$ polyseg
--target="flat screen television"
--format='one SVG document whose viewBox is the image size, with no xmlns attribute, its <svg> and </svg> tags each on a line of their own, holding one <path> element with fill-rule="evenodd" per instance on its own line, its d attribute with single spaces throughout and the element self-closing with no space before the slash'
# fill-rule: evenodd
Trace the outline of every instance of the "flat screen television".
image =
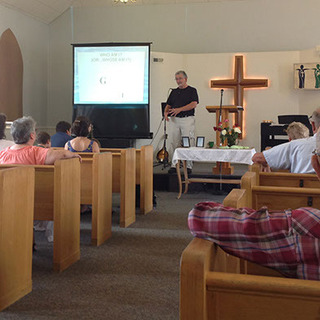
<svg viewBox="0 0 320 320">
<path fill-rule="evenodd" d="M 150 137 L 150 121 L 149 117 L 150 105 L 150 43 L 100 43 L 96 44 L 73 44 L 73 119 L 81 115 L 86 116 L 92 121 L 94 129 L 94 136 L 97 138 L 126 138 L 130 139 Z"/>
</svg>

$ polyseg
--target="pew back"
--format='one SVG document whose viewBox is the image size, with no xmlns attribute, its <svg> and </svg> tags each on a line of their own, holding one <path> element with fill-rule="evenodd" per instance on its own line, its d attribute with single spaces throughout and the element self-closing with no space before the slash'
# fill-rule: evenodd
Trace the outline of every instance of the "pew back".
<svg viewBox="0 0 320 320">
<path fill-rule="evenodd" d="M 13 165 L 0 165 L 0 170 L 8 168 L 21 167 L 33 167 L 35 171 L 34 203 L 34 220 L 54 220 L 54 237 L 53 270 L 61 272 L 75 262 L 80 259 L 80 164 L 79 159 L 75 159 L 57 160 L 54 165 L 41 165 L 27 166 L 15 164 Z"/>
<path fill-rule="evenodd" d="M 320 282 L 316 281 L 283 278 L 278 272 L 229 255 L 212 242 L 204 239 L 194 238 L 184 251 L 181 258 L 180 287 L 180 320 L 199 320 L 226 320 L 233 319 L 248 320 L 299 319 L 310 320 L 317 319 L 320 314 Z M 237 189 L 231 192 L 225 200 L 224 205 L 235 207 L 235 203 L 246 207 L 246 191 Z"/>
<path fill-rule="evenodd" d="M 30 167 L 19 168 L 14 168 L 0 171 L 0 273 L 0 311 L 4 309 L 28 293 L 32 291 L 32 253 L 33 231 L 34 188 L 34 169 Z"/>
<path fill-rule="evenodd" d="M 252 208 L 257 209 L 263 206 L 267 206 L 271 210 L 284 210 L 289 208 L 294 209 L 301 207 L 309 207 L 320 208 L 320 189 L 305 188 L 273 187 L 257 186 L 252 188 Z"/>
<path fill-rule="evenodd" d="M 136 184 L 140 186 L 140 213 L 146 214 L 153 210 L 153 148 L 151 145 L 141 146 L 141 149 L 136 149 Z M 100 151 L 103 152 L 121 153 L 122 149 L 114 148 L 101 148 Z"/>
<path fill-rule="evenodd" d="M 53 262 L 54 270 L 61 272 L 75 262 L 80 259 L 80 163 L 78 159 L 72 159 L 55 161 L 54 180 L 54 255 Z"/>
<path fill-rule="evenodd" d="M 290 208 L 293 209 L 301 207 L 311 207 L 320 208 L 320 185 L 319 181 L 315 175 L 308 174 L 274 173 L 258 173 L 260 179 L 256 179 L 257 172 L 246 172 L 241 179 L 241 188 L 247 190 L 247 206 L 256 209 L 265 206 L 272 210 L 281 210 Z M 300 184 L 304 186 L 308 185 L 313 186 L 313 188 L 299 187 Z M 257 185 L 257 181 L 258 181 L 265 185 Z"/>
<path fill-rule="evenodd" d="M 92 204 L 92 244 L 98 246 L 111 237 L 112 209 L 112 157 L 111 153 L 90 153 L 90 156 L 87 156 L 82 159 L 81 168 L 81 204 Z"/>
<path fill-rule="evenodd" d="M 317 174 L 306 174 L 284 173 L 280 172 L 278 173 L 271 173 L 259 172 L 259 186 L 267 186 L 290 187 L 297 187 L 316 188 L 320 189 L 320 182 L 316 175 Z"/>
<path fill-rule="evenodd" d="M 299 187 L 316 188 L 320 188 L 320 182 L 316 175 L 317 174 L 301 174 L 285 172 L 261 172 L 261 168 L 258 164 L 254 164 L 249 167 L 251 172 L 256 173 L 256 185 L 265 186 L 291 187 Z"/>
<path fill-rule="evenodd" d="M 120 193 L 120 227 L 126 227 L 132 224 L 135 220 L 135 177 L 136 173 L 135 170 L 136 156 L 135 149 L 121 149 L 121 152 L 112 153 L 112 192 L 116 193 Z M 88 159 L 92 159 L 94 155 L 93 153 L 81 153 L 82 160 Z"/>
</svg>

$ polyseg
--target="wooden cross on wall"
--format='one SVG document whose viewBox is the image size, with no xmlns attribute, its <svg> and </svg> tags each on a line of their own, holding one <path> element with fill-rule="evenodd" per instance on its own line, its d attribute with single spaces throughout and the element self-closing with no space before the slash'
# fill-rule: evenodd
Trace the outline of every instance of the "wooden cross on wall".
<svg viewBox="0 0 320 320">
<path fill-rule="evenodd" d="M 255 88 L 268 87 L 268 79 L 245 79 L 244 77 L 243 56 L 235 56 L 235 60 L 234 77 L 233 79 L 215 80 L 211 80 L 211 88 L 229 88 L 234 89 L 234 106 L 243 106 L 243 101 L 244 89 L 249 88 Z M 236 122 L 243 132 L 243 112 L 239 111 L 236 116 Z"/>
</svg>

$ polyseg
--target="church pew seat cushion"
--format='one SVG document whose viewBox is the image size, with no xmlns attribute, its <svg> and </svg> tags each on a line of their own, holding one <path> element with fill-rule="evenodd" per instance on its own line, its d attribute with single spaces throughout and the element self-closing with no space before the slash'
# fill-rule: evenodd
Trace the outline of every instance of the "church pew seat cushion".
<svg viewBox="0 0 320 320">
<path fill-rule="evenodd" d="M 212 241 L 220 246 L 224 251 L 235 256 L 276 270 L 288 277 L 313 280 L 320 280 L 320 259 L 319 255 L 320 239 L 320 210 L 307 207 L 294 210 L 276 211 L 270 211 L 265 207 L 255 210 L 247 208 L 234 209 L 215 202 L 200 202 L 189 212 L 188 223 L 191 233 L 196 237 Z"/>
</svg>

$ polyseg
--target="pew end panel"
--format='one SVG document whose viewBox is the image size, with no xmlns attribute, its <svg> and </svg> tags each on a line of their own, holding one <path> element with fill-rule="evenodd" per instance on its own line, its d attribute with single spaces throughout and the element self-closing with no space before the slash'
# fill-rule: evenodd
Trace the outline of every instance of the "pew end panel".
<svg viewBox="0 0 320 320">
<path fill-rule="evenodd" d="M 43 166 L 37 165 L 34 166 L 35 170 L 35 196 L 34 219 L 37 220 L 43 220 L 47 221 L 54 220 L 54 175 L 55 167 L 52 165 L 47 165 Z"/>
<path fill-rule="evenodd" d="M 261 165 L 255 163 L 249 166 L 249 172 L 253 172 L 256 173 L 256 185 L 259 185 L 260 184 L 259 177 L 259 173 L 262 171 L 261 166 Z"/>
<path fill-rule="evenodd" d="M 92 230 L 91 243 L 95 246 L 99 246 L 109 238 L 111 237 L 112 205 L 112 153 L 78 153 L 82 156 L 81 171 L 81 204 L 86 204 L 88 205 L 92 204 Z"/>
<path fill-rule="evenodd" d="M 138 149 L 136 154 L 137 158 L 136 160 L 137 166 L 137 173 L 136 177 L 137 181 L 137 184 L 140 184 L 140 209 L 141 213 L 146 214 L 153 210 L 153 147 L 150 145 L 146 146 L 142 146 L 140 151 Z"/>
<path fill-rule="evenodd" d="M 93 158 L 91 157 L 86 157 L 82 159 L 81 167 L 80 165 L 81 171 L 81 193 L 80 200 L 82 205 L 91 205 L 93 201 L 92 193 L 93 181 Z"/>
<path fill-rule="evenodd" d="M 102 154 L 112 151 L 112 193 L 120 193 L 120 227 L 127 227 L 135 222 L 135 202 L 136 166 L 136 151 L 133 147 L 129 149 L 101 149 Z M 93 155 L 92 153 L 81 153 L 84 162 L 87 159 L 92 159 Z"/>
<path fill-rule="evenodd" d="M 61 272 L 80 259 L 80 164 L 79 159 L 73 158 L 75 159 L 62 160 L 56 161 L 55 165 L 54 182 L 54 200 L 55 204 L 54 209 L 54 253 L 53 262 L 55 271 Z"/>
<path fill-rule="evenodd" d="M 250 270 L 241 268 L 246 261 L 233 257 L 233 264 L 229 260 L 230 256 L 212 242 L 202 239 L 195 238 L 183 252 L 181 260 L 180 287 L 180 320 L 202 319 L 223 320 L 228 319 L 253 320 L 260 319 L 264 320 L 283 319 L 309 320 L 318 318 L 320 314 L 320 283 L 316 281 L 283 278 L 276 271 L 253 264 L 251 269 L 261 275 L 252 275 Z"/>
<path fill-rule="evenodd" d="M 136 193 L 135 189 L 136 181 L 136 151 L 133 147 L 129 149 L 116 149 L 117 152 L 112 152 L 112 193 L 120 193 L 120 227 L 127 227 L 135 222 L 136 217 L 135 206 L 136 199 L 135 198 Z M 110 151 L 114 151 L 114 149 L 104 149 Z"/>
<path fill-rule="evenodd" d="M 135 190 L 136 182 L 136 154 L 135 149 L 131 148 L 132 149 L 121 150 L 120 167 L 120 202 L 121 200 L 120 209 L 120 227 L 127 227 L 136 221 L 136 217 L 135 207 L 136 199 L 136 188 Z"/>
<path fill-rule="evenodd" d="M 34 198 L 34 191 L 35 179 L 34 168 L 30 167 L 21 167 L 8 169 L 1 168 L 0 173 L 0 276 L 0 312 L 27 294 L 31 292 L 32 288 L 32 254 L 33 232 Z"/>
<path fill-rule="evenodd" d="M 93 199 L 92 222 L 92 245 L 98 246 L 105 242 L 109 238 L 111 237 L 112 221 L 112 153 L 104 153 L 102 154 L 95 154 L 93 157 L 93 176 L 92 195 Z"/>
<path fill-rule="evenodd" d="M 206 296 L 206 282 L 205 275 L 211 268 L 213 257 L 213 251 L 214 245 L 212 242 L 205 240 L 201 241 L 201 239 L 195 238 L 182 253 L 180 264 L 180 319 L 183 320 L 195 320 L 193 319 L 202 320 L 207 319 Z"/>
<path fill-rule="evenodd" d="M 233 189 L 226 197 L 223 202 L 223 205 L 229 207 L 235 208 L 239 208 L 248 207 L 248 194 L 247 190 L 241 189 Z"/>
<path fill-rule="evenodd" d="M 241 181 L 241 189 L 242 189 L 246 190 L 247 204 L 248 207 L 252 207 L 252 193 L 251 191 L 252 187 L 257 185 L 257 173 L 255 172 L 250 172 L 248 171 L 242 176 Z M 237 206 L 236 208 L 238 208 Z"/>
<path fill-rule="evenodd" d="M 146 145 L 141 147 L 141 149 L 136 149 L 136 184 L 140 186 L 140 211 L 142 214 L 146 214 L 153 210 L 153 147 L 150 145 Z M 122 149 L 118 148 L 100 148 L 101 152 L 109 152 L 121 154 Z"/>
<path fill-rule="evenodd" d="M 113 168 L 112 175 L 112 192 L 115 193 L 120 193 L 121 188 L 120 187 L 121 183 L 120 179 L 121 167 L 121 152 L 119 153 L 112 153 L 112 170 Z"/>
</svg>

